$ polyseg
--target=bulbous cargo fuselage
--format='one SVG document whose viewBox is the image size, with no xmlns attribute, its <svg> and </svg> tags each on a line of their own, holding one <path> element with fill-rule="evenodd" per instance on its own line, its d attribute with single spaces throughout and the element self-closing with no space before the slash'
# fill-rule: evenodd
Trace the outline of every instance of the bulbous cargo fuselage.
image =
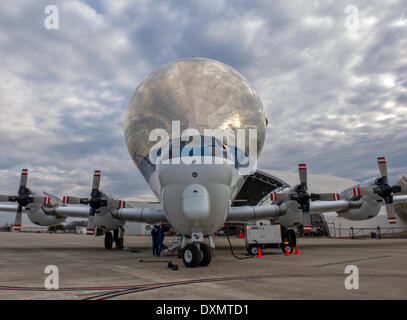
<svg viewBox="0 0 407 320">
<path fill-rule="evenodd" d="M 229 131 L 235 132 L 241 130 L 246 131 L 243 154 L 249 154 L 249 131 L 255 129 L 257 134 L 255 144 L 257 158 L 263 146 L 267 121 L 261 101 L 246 79 L 231 67 L 214 60 L 199 58 L 190 58 L 175 61 L 161 67 L 146 78 L 136 90 L 128 106 L 125 121 L 125 138 L 130 155 L 157 197 L 162 202 L 168 220 L 177 231 L 183 234 L 189 234 L 193 232 L 201 232 L 211 234 L 220 228 L 225 221 L 231 201 L 244 181 L 244 176 L 237 166 L 229 163 L 213 164 L 184 163 L 180 154 L 181 162 L 162 161 L 164 152 L 158 151 L 159 159 L 151 159 L 150 153 L 157 145 L 157 140 L 151 138 L 150 133 L 156 129 L 161 129 L 168 133 L 169 145 L 179 136 L 192 136 L 184 130 L 194 129 L 196 135 L 205 136 L 205 129 Z M 174 122 L 178 122 L 179 132 L 174 134 Z M 166 158 L 173 161 L 176 156 L 171 154 Z M 217 141 L 217 145 L 226 150 L 221 141 Z"/>
</svg>

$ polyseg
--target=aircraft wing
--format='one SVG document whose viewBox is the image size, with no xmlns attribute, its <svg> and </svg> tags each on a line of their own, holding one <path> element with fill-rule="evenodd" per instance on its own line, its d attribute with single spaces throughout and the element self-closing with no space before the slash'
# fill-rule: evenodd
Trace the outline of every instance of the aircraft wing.
<svg viewBox="0 0 407 320">
<path fill-rule="evenodd" d="M 395 204 L 400 203 L 407 203 L 407 195 L 402 195 L 400 196 L 393 196 L 393 201 Z"/>
<path fill-rule="evenodd" d="M 9 204 L 5 203 L 6 204 L 0 203 L 0 212 L 11 212 L 15 213 L 18 207 L 18 205 L 13 203 Z M 27 208 L 23 207 L 23 213 L 29 213 L 30 211 L 30 209 L 25 209 Z"/>
<path fill-rule="evenodd" d="M 55 206 L 57 207 L 53 207 L 49 208 L 45 207 L 42 208 L 44 212 L 48 215 L 57 216 L 67 217 L 82 218 L 88 218 L 89 216 L 89 211 L 90 211 L 88 206 Z"/>
<path fill-rule="evenodd" d="M 168 222 L 163 209 L 161 208 L 123 208 L 112 213 L 112 216 L 118 219 L 123 221 L 127 221 L 142 222 L 151 224 L 159 222 Z"/>
<path fill-rule="evenodd" d="M 18 205 L 16 204 L 0 204 L 0 212 L 13 212 L 15 213 L 17 209 Z"/>
<path fill-rule="evenodd" d="M 269 219 L 284 215 L 287 210 L 287 205 L 279 205 L 273 204 L 271 205 L 252 206 L 248 206 L 230 207 L 228 216 L 226 220 L 227 222 L 238 221 L 256 220 L 263 219 Z M 362 202 L 356 201 L 338 200 L 340 201 L 312 201 L 310 204 L 310 213 L 315 214 L 324 212 L 339 211 L 354 208 L 360 208 Z"/>
<path fill-rule="evenodd" d="M 310 213 L 313 214 L 327 212 L 334 212 L 341 211 L 349 209 L 357 209 L 361 207 L 362 203 L 362 202 L 358 201 L 338 200 L 336 201 L 312 201 L 310 204 Z"/>
<path fill-rule="evenodd" d="M 244 221 L 260 219 L 267 219 L 276 217 L 285 213 L 286 208 L 281 206 L 275 205 L 271 205 L 269 206 L 248 206 L 230 207 L 228 216 L 227 217 L 226 222 L 239 221 Z"/>
<path fill-rule="evenodd" d="M 142 207 L 144 208 L 124 208 L 116 210 L 112 210 L 112 215 L 113 217 L 122 221 L 130 221 L 150 223 L 150 224 L 160 222 L 167 222 L 167 219 L 162 208 Z M 56 206 L 58 207 L 49 208 L 43 207 L 44 212 L 48 215 L 60 216 L 64 217 L 89 218 L 89 206 Z"/>
</svg>

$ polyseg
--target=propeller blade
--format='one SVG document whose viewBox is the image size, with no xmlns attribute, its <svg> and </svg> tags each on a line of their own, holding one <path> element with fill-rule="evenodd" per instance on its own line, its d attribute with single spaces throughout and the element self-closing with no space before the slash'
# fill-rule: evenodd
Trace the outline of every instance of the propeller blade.
<svg viewBox="0 0 407 320">
<path fill-rule="evenodd" d="M 367 187 L 356 187 L 354 188 L 353 189 L 353 196 L 361 196 L 371 194 L 375 193 L 374 192 L 373 188 Z"/>
<path fill-rule="evenodd" d="M 51 201 L 51 198 L 47 196 L 41 196 L 43 197 L 37 196 L 32 196 L 31 199 L 32 197 L 32 202 L 38 204 L 49 205 Z"/>
<path fill-rule="evenodd" d="M 301 184 L 307 184 L 307 169 L 306 164 L 300 164 L 298 165 L 299 175 L 299 179 Z"/>
<path fill-rule="evenodd" d="M 311 232 L 311 217 L 309 212 L 305 211 L 304 211 L 302 215 L 302 219 L 303 227 L 304 232 Z"/>
<path fill-rule="evenodd" d="M 63 204 L 81 204 L 81 199 L 80 197 L 64 196 L 63 199 Z"/>
<path fill-rule="evenodd" d="M 311 198 L 314 202 L 314 200 L 327 201 L 336 201 L 340 200 L 340 195 L 337 193 L 325 193 L 315 194 L 311 193 Z"/>
<path fill-rule="evenodd" d="M 0 202 L 8 202 L 9 200 L 9 196 L 5 195 L 0 195 Z"/>
<path fill-rule="evenodd" d="M 99 189 L 100 182 L 101 176 L 101 171 L 99 170 L 95 170 L 94 173 L 93 181 L 92 186 L 92 190 Z"/>
<path fill-rule="evenodd" d="M 377 158 L 378 162 L 378 165 L 380 173 L 382 177 L 387 177 L 387 168 L 386 161 L 385 157 L 379 157 Z"/>
<path fill-rule="evenodd" d="M 124 208 L 125 208 L 126 204 L 126 202 L 122 200 L 118 200 L 111 199 L 107 200 L 107 206 L 119 209 Z"/>
<path fill-rule="evenodd" d="M 388 219 L 388 223 L 391 224 L 396 224 L 396 216 L 394 207 L 393 203 L 386 203 L 386 208 Z"/>
<path fill-rule="evenodd" d="M 95 221 L 95 215 L 93 214 L 94 215 L 90 215 L 88 219 L 87 230 L 87 235 L 95 235 L 95 230 L 96 226 Z"/>
<path fill-rule="evenodd" d="M 25 188 L 27 183 L 28 173 L 28 169 L 22 169 L 20 181 L 20 189 L 21 187 Z"/>
<path fill-rule="evenodd" d="M 274 193 L 276 192 L 272 193 L 271 192 L 270 197 L 271 201 L 276 202 L 284 201 L 288 201 L 291 200 L 291 195 L 287 193 Z"/>
<path fill-rule="evenodd" d="M 19 204 L 17 210 L 15 220 L 13 227 L 13 231 L 15 232 L 19 232 L 21 230 L 22 218 L 22 212 L 23 208 L 21 204 Z"/>
</svg>

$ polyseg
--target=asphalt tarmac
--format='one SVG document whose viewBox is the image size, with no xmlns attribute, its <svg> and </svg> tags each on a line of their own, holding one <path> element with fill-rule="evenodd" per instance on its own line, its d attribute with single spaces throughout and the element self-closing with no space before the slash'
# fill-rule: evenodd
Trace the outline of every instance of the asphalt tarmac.
<svg viewBox="0 0 407 320">
<path fill-rule="evenodd" d="M 180 299 L 342 299 L 407 299 L 407 239 L 366 239 L 362 240 L 317 238 L 298 238 L 300 255 L 285 256 L 280 249 L 265 249 L 262 256 L 239 260 L 232 256 L 226 237 L 216 237 L 215 256 L 208 267 L 186 268 L 181 260 L 172 255 L 152 256 L 150 236 L 125 236 L 125 250 L 104 250 L 103 237 L 93 237 L 75 234 L 19 233 L 0 232 L 0 299 Z M 47 277 L 56 275 L 55 268 L 45 274 L 48 265 L 57 266 L 59 290 L 49 290 L 45 288 Z M 232 237 L 231 241 L 235 253 L 240 257 L 247 257 L 243 239 Z M 358 278 L 354 266 L 350 273 L 345 273 L 345 268 L 350 265 L 357 266 Z M 344 282 L 349 275 L 353 280 L 347 279 L 354 289 L 347 289 Z M 179 266 L 177 271 L 168 268 L 168 262 Z M 164 242 L 168 244 L 176 238 L 167 237 Z M 355 281 L 359 282 L 355 290 Z"/>
</svg>

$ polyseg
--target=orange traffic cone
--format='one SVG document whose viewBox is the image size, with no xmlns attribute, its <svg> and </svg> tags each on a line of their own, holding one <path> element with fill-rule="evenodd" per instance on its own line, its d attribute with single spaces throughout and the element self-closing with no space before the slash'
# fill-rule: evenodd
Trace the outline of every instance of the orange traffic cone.
<svg viewBox="0 0 407 320">
<path fill-rule="evenodd" d="M 258 250 L 257 257 L 262 257 L 262 255 L 260 247 L 258 247 Z"/>
<path fill-rule="evenodd" d="M 299 255 L 300 254 L 298 249 L 298 245 L 296 245 L 295 254 L 295 255 Z"/>
<path fill-rule="evenodd" d="M 288 246 L 286 246 L 285 249 L 285 256 L 290 256 L 288 248 Z"/>
</svg>

